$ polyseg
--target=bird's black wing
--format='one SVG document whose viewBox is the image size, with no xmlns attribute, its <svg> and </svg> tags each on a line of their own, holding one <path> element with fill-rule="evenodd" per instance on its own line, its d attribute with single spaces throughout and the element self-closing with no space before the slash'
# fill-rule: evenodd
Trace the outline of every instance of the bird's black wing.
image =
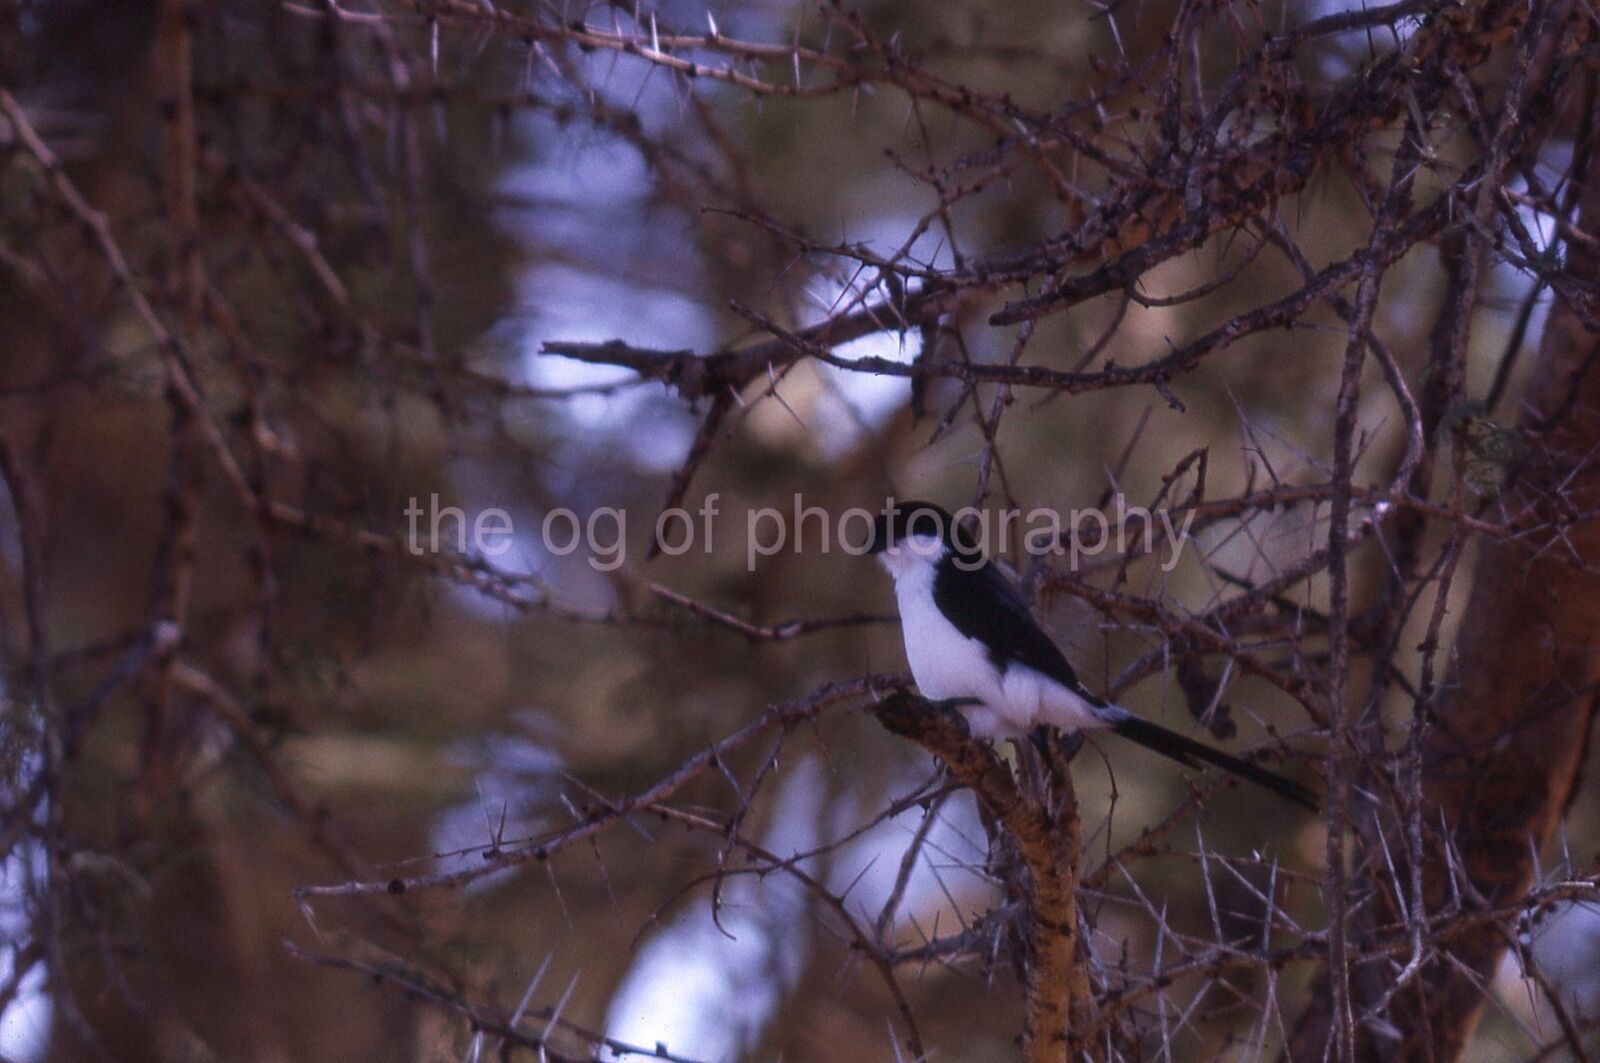
<svg viewBox="0 0 1600 1063">
<path fill-rule="evenodd" d="M 976 568 L 964 569 L 948 556 L 937 567 L 933 587 L 934 603 L 963 635 L 982 641 L 992 662 L 1003 670 L 1011 663 L 1023 664 L 1059 682 L 1092 705 L 1104 706 L 1106 702 L 1085 688 L 1057 646 L 1034 621 L 1022 597 L 996 566 L 987 562 Z"/>
<path fill-rule="evenodd" d="M 1022 597 L 998 569 L 987 562 L 977 569 L 964 570 L 947 557 L 937 567 L 933 588 L 935 604 L 963 635 L 982 641 L 992 662 L 1002 670 L 1011 663 L 1023 664 L 1059 682 L 1093 706 L 1113 732 L 1194 769 L 1205 763 L 1213 764 L 1316 812 L 1319 800 L 1311 789 L 1276 773 L 1186 737 L 1111 704 L 1086 689 L 1056 645 L 1034 621 Z"/>
</svg>

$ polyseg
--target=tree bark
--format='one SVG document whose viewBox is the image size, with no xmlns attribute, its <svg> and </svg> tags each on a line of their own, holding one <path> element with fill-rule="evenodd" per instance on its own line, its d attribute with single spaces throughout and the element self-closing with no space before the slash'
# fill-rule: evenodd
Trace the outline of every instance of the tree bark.
<svg viewBox="0 0 1600 1063">
<path fill-rule="evenodd" d="M 1555 303 L 1522 409 L 1530 454 L 1508 493 L 1508 511 L 1534 514 L 1532 535 L 1480 545 L 1473 591 L 1457 636 L 1455 682 L 1443 699 L 1423 744 L 1424 796 L 1449 828 L 1449 840 L 1473 889 L 1489 904 L 1513 903 L 1534 883 L 1536 853 L 1548 841 L 1576 786 L 1595 710 L 1595 687 L 1600 678 L 1600 576 L 1592 567 L 1600 555 L 1600 521 L 1582 517 L 1600 504 L 1600 468 L 1593 457 L 1600 444 L 1600 338 L 1585 329 L 1567 303 Z M 1459 934 L 1425 970 L 1415 992 L 1402 1001 L 1403 1054 L 1408 1058 L 1454 1058 L 1465 1045 L 1483 1012 L 1485 996 L 1467 970 L 1486 980 L 1500 961 L 1508 939 L 1493 925 Z M 1424 869 L 1424 897 L 1430 911 L 1453 903 L 1450 862 L 1435 835 Z M 1569 245 L 1567 273 L 1590 290 L 1600 279 L 1600 258 L 1577 242 Z M 1581 228 L 1592 232 L 1600 222 L 1600 175 L 1591 166 L 1580 214 Z"/>
<path fill-rule="evenodd" d="M 1600 506 L 1600 338 L 1587 330 L 1567 302 L 1555 300 L 1521 406 L 1522 453 L 1505 490 L 1504 509 L 1523 534 L 1479 543 L 1474 584 L 1458 630 L 1451 671 L 1421 741 L 1424 811 L 1423 897 L 1429 915 L 1517 903 L 1535 881 L 1537 853 L 1546 845 L 1576 787 L 1595 711 L 1600 669 L 1600 521 L 1591 516 Z M 1488 984 L 1508 943 L 1503 927 L 1480 923 L 1439 942 L 1411 984 L 1398 994 L 1390 1019 L 1401 1034 L 1398 1042 L 1361 1030 L 1364 1057 L 1446 1061 L 1460 1056 L 1482 1016 Z M 1318 1058 L 1331 1033 L 1331 1010 L 1320 992 L 1288 1046 L 1290 1059 Z M 1600 257 L 1579 241 L 1572 241 L 1564 270 L 1580 290 L 1592 291 L 1600 278 Z M 1578 223 L 1588 233 L 1600 226 L 1600 168 L 1590 163 Z"/>
</svg>

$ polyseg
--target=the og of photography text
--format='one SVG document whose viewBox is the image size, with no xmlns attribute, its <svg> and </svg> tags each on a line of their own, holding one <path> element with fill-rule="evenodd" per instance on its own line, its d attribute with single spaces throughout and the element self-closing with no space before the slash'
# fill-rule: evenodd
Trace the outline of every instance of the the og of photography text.
<svg viewBox="0 0 1600 1063">
<path fill-rule="evenodd" d="M 1136 548 L 1142 555 L 1155 555 L 1163 573 L 1178 565 L 1196 512 L 1189 508 L 1177 521 L 1170 510 L 1129 505 L 1119 492 L 1109 507 L 1074 508 L 1064 512 L 1044 506 L 1029 510 L 962 507 L 950 516 L 984 556 L 1006 555 L 1019 545 L 1028 556 L 1064 557 L 1072 570 L 1113 548 L 1121 556 Z M 747 567 L 753 572 L 760 560 L 787 551 L 863 555 L 870 551 L 877 520 L 905 507 L 891 498 L 878 508 L 851 507 L 835 511 L 805 502 L 799 493 L 788 510 L 770 506 L 748 509 L 744 514 L 742 545 Z M 494 559 L 516 548 L 524 537 L 509 511 L 492 507 L 470 514 L 460 506 L 442 505 L 438 493 L 424 501 L 412 496 L 405 509 L 407 550 L 416 555 L 448 552 Z M 536 550 L 562 558 L 583 550 L 588 564 L 599 572 L 611 572 L 626 564 L 629 521 L 626 509 L 600 506 L 583 515 L 565 506 L 546 511 L 529 530 Z M 711 555 L 718 541 L 721 493 L 710 493 L 697 508 L 667 507 L 654 518 L 654 550 L 674 558 L 696 550 Z"/>
</svg>

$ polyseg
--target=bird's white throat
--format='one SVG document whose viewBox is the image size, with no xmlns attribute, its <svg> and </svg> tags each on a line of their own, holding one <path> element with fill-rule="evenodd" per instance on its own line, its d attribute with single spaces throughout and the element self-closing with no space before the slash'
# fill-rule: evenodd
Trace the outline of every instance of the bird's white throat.
<svg viewBox="0 0 1600 1063">
<path fill-rule="evenodd" d="M 936 537 L 925 535 L 912 535 L 901 539 L 878 556 L 880 562 L 893 578 L 898 586 L 903 577 L 912 575 L 931 581 L 934 567 L 947 551 L 944 543 Z"/>
</svg>

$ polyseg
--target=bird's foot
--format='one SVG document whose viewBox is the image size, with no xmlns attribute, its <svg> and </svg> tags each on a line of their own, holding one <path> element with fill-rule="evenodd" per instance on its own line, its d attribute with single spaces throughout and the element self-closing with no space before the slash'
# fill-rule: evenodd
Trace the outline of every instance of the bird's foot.
<svg viewBox="0 0 1600 1063">
<path fill-rule="evenodd" d="M 942 699 L 929 699 L 928 704 L 941 713 L 954 717 L 967 738 L 974 738 L 974 730 L 968 716 L 963 710 L 982 705 L 978 699 L 970 697 L 954 697 Z"/>
<path fill-rule="evenodd" d="M 887 697 L 875 699 L 872 710 L 879 720 L 892 732 L 914 738 L 926 733 L 930 728 L 949 727 L 958 728 L 960 737 L 967 740 L 974 736 L 974 729 L 966 714 L 961 710 L 982 704 L 977 699 L 968 697 L 940 699 L 928 699 L 903 688 L 896 688 Z"/>
</svg>

